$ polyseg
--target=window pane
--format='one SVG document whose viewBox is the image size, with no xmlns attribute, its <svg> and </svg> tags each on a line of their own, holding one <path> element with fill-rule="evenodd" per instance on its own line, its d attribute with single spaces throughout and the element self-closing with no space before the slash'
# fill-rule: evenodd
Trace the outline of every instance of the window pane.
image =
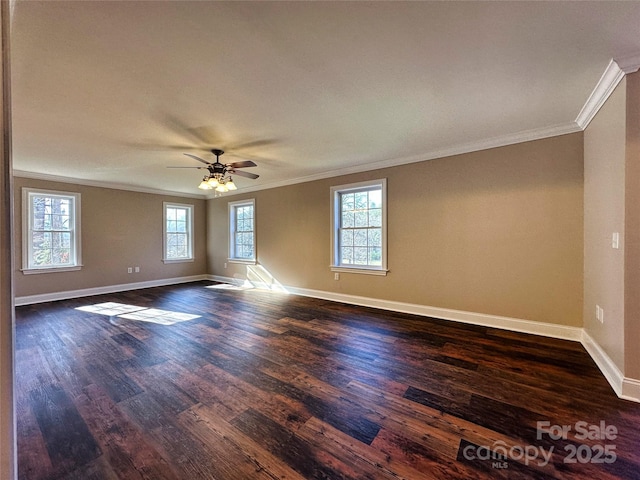
<svg viewBox="0 0 640 480">
<path fill-rule="evenodd" d="M 354 226 L 357 227 L 364 227 L 368 226 L 368 212 L 369 211 L 366 210 L 362 211 L 356 211 L 355 214 L 355 222 Z"/>
<path fill-rule="evenodd" d="M 66 265 L 70 263 L 70 254 L 69 249 L 61 248 L 54 248 L 52 251 L 52 263 L 58 265 Z"/>
<path fill-rule="evenodd" d="M 343 212 L 342 215 L 342 225 L 340 225 L 344 228 L 350 228 L 355 226 L 355 216 L 353 212 Z"/>
<path fill-rule="evenodd" d="M 382 193 L 381 189 L 378 189 L 374 190 L 370 190 L 369 193 L 369 208 L 381 208 L 382 204 Z"/>
<path fill-rule="evenodd" d="M 341 250 L 341 263 L 344 264 L 352 264 L 353 262 L 353 248 L 351 247 L 342 247 Z"/>
<path fill-rule="evenodd" d="M 368 249 L 365 247 L 356 247 L 353 249 L 354 253 L 354 259 L 353 263 L 359 265 L 365 265 L 367 264 L 368 254 Z"/>
<path fill-rule="evenodd" d="M 382 240 L 381 229 L 373 228 L 369 229 L 368 230 L 368 245 L 371 246 L 378 246 L 378 247 L 382 245 Z"/>
<path fill-rule="evenodd" d="M 355 194 L 355 207 L 353 207 L 357 210 L 366 209 L 368 205 L 368 192 L 359 192 Z"/>
<path fill-rule="evenodd" d="M 341 196 L 342 210 L 343 212 L 351 210 L 355 209 L 354 208 L 354 194 L 350 193 L 351 194 L 342 194 Z"/>
<path fill-rule="evenodd" d="M 367 230 L 360 229 L 358 230 L 354 230 L 354 237 L 353 244 L 356 246 L 367 246 Z"/>
<path fill-rule="evenodd" d="M 377 208 L 369 210 L 369 226 L 374 227 L 381 227 L 382 225 L 382 210 Z"/>
<path fill-rule="evenodd" d="M 341 233 L 341 245 L 344 246 L 352 246 L 354 239 L 353 241 L 354 234 L 353 230 L 342 230 Z"/>
<path fill-rule="evenodd" d="M 381 265 L 382 255 L 382 253 L 381 248 L 377 247 L 372 247 L 374 248 L 369 248 L 369 256 L 368 263 L 371 265 L 377 265 L 375 266 Z"/>
</svg>

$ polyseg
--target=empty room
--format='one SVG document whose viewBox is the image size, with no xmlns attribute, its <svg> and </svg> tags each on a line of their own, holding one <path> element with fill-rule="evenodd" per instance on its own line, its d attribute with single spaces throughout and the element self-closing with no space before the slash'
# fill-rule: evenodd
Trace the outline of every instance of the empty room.
<svg viewBox="0 0 640 480">
<path fill-rule="evenodd" d="M 10 1 L 1 2 L 3 117 L 0 230 L 0 479 L 13 480 L 471 479 L 640 479 L 640 8 L 640 2 L 169 1 Z"/>
</svg>

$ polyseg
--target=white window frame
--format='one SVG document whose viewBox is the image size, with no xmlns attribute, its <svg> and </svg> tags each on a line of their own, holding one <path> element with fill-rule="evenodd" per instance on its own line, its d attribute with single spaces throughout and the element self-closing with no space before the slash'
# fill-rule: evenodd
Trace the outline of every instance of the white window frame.
<svg viewBox="0 0 640 480">
<path fill-rule="evenodd" d="M 81 193 L 69 192 L 23 187 L 22 190 L 22 272 L 25 274 L 34 274 L 73 271 L 81 270 L 82 266 L 81 245 Z M 69 265 L 55 265 L 39 266 L 33 265 L 33 245 L 32 241 L 33 237 L 33 217 L 32 198 L 36 196 L 55 197 L 72 199 L 72 211 L 70 215 L 71 226 L 69 231 L 71 234 L 70 245 L 70 256 L 73 258 Z"/>
<path fill-rule="evenodd" d="M 163 262 L 166 264 L 177 263 L 194 262 L 194 228 L 193 217 L 194 205 L 190 204 L 184 204 L 172 202 L 163 202 Z M 168 234 L 174 232 L 168 232 L 167 227 L 167 211 L 169 208 L 178 209 L 183 209 L 187 211 L 187 241 L 188 257 L 170 258 L 168 256 L 168 246 L 167 244 Z"/>
<path fill-rule="evenodd" d="M 384 177 L 383 179 L 374 180 L 355 183 L 331 187 L 330 191 L 331 195 L 331 260 L 330 270 L 334 272 L 357 273 L 375 275 L 386 275 L 388 271 L 387 266 L 387 181 Z M 381 265 L 364 265 L 342 264 L 340 257 L 341 197 L 342 194 L 369 190 L 375 188 L 380 188 L 382 193 L 381 232 L 382 239 L 381 256 Z"/>
<path fill-rule="evenodd" d="M 229 251 L 228 261 L 232 263 L 251 264 L 256 264 L 257 254 L 256 218 L 255 199 L 246 199 L 248 200 L 237 201 L 228 203 L 229 219 Z M 253 254 L 252 258 L 237 257 L 235 252 L 236 224 L 236 214 L 237 208 L 251 206 L 253 213 L 252 222 L 253 244 Z"/>
</svg>

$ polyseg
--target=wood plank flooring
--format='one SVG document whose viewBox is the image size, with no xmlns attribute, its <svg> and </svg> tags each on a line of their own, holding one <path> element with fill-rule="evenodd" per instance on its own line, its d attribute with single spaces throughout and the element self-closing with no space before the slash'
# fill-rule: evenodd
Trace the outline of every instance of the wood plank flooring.
<svg viewBox="0 0 640 480">
<path fill-rule="evenodd" d="M 186 479 L 446 479 L 525 478 L 592 479 L 640 478 L 640 405 L 617 398 L 581 344 L 289 295 L 253 290 L 216 289 L 213 282 L 191 283 L 16 308 L 16 365 L 19 479 L 59 479 Z M 168 326 L 107 316 L 74 309 L 107 301 L 199 315 L 197 319 Z M 582 438 L 581 431 L 590 429 L 593 437 L 601 426 L 609 427 L 607 438 Z M 571 429 L 562 437 L 561 425 Z M 538 422 L 549 422 L 545 431 Z"/>
</svg>

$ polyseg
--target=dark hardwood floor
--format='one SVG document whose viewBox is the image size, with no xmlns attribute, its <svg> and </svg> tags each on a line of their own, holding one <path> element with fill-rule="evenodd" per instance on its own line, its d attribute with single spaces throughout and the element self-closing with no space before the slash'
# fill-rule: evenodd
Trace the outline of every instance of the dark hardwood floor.
<svg viewBox="0 0 640 480">
<path fill-rule="evenodd" d="M 207 288 L 209 281 L 16 308 L 16 365 L 19 478 L 24 479 L 403 479 L 545 478 L 578 479 L 640 478 L 640 405 L 618 399 L 581 344 L 257 290 L 242 291 Z M 100 315 L 74 309 L 107 301 L 199 315 L 197 319 L 165 325 Z"/>
</svg>

